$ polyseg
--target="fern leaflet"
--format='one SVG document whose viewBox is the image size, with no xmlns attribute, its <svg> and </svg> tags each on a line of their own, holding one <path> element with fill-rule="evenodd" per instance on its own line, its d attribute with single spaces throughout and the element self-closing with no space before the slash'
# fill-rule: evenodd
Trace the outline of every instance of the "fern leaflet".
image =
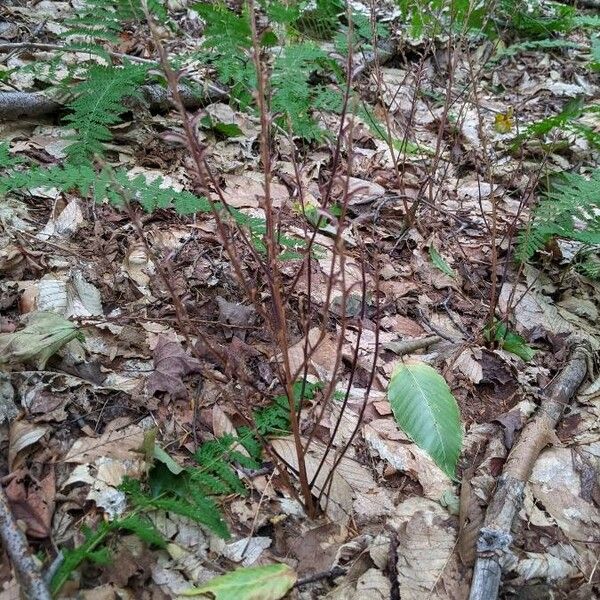
<svg viewBox="0 0 600 600">
<path fill-rule="evenodd" d="M 533 218 L 528 230 L 520 233 L 517 254 L 518 261 L 530 260 L 550 239 L 559 238 L 579 241 L 585 244 L 600 244 L 600 169 L 596 169 L 589 178 L 575 174 L 564 174 L 561 181 L 550 190 L 540 202 L 533 214 Z"/>
<path fill-rule="evenodd" d="M 68 107 L 72 112 L 65 119 L 69 126 L 75 129 L 77 133 L 73 143 L 66 149 L 69 160 L 76 164 L 82 164 L 89 161 L 95 154 L 101 155 L 104 153 L 103 144 L 113 138 L 109 127 L 118 123 L 120 115 L 126 110 L 122 100 L 127 96 L 134 97 L 139 95 L 137 88 L 146 78 L 148 66 L 128 64 L 123 67 L 92 66 L 88 71 L 87 79 L 74 87 L 75 98 Z"/>
</svg>

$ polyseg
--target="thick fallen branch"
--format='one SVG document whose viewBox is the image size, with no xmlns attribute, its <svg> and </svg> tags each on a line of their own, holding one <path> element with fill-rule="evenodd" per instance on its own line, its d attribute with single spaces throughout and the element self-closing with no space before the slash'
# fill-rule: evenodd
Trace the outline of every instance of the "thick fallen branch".
<svg viewBox="0 0 600 600">
<path fill-rule="evenodd" d="M 11 559 L 20 588 L 22 598 L 29 600 L 51 600 L 51 596 L 47 586 L 42 577 L 40 569 L 30 553 L 25 536 L 15 521 L 10 508 L 8 500 L 0 485 L 0 535 L 5 550 Z"/>
<path fill-rule="evenodd" d="M 64 106 L 70 97 L 66 94 L 58 95 L 54 98 L 44 93 L 30 92 L 0 92 L 0 119 L 10 120 L 25 116 L 31 117 L 54 113 Z M 227 91 L 220 88 L 214 84 L 206 83 L 202 94 L 198 94 L 188 86 L 181 84 L 179 90 L 185 107 L 189 110 L 195 110 L 208 103 L 218 101 L 227 97 Z M 165 111 L 172 107 L 172 102 L 166 89 L 157 84 L 148 84 L 140 87 L 141 96 L 146 107 L 152 111 Z"/>
<path fill-rule="evenodd" d="M 25 116 L 36 116 L 55 112 L 61 107 L 60 103 L 41 93 L 15 92 L 0 92 L 0 119 L 14 119 Z"/>
<path fill-rule="evenodd" d="M 477 555 L 469 600 L 493 600 L 497 598 L 501 579 L 503 559 L 509 554 L 512 540 L 511 529 L 514 518 L 522 503 L 525 486 L 541 450 L 552 441 L 555 428 L 562 415 L 564 407 L 568 404 L 587 375 L 587 363 L 592 351 L 588 342 L 583 341 L 577 343 L 572 352 L 571 357 L 563 369 L 546 389 L 540 406 L 534 417 L 529 421 L 509 455 L 503 472 L 487 510 L 484 525 L 481 529 L 477 543 Z"/>
<path fill-rule="evenodd" d="M 564 4 L 574 5 L 579 8 L 600 9 L 600 0 L 557 0 Z"/>
</svg>

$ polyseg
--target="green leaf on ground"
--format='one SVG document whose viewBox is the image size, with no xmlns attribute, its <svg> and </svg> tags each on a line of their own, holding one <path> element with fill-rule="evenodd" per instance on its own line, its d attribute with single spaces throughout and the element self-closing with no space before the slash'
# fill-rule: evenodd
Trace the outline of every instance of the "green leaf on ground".
<svg viewBox="0 0 600 600">
<path fill-rule="evenodd" d="M 505 323 L 498 322 L 484 330 L 484 336 L 486 340 L 496 342 L 502 349 L 515 355 L 527 362 L 531 361 L 535 355 L 535 351 L 529 346 L 524 338 L 513 331 L 509 330 Z"/>
<path fill-rule="evenodd" d="M 25 328 L 15 332 L 0 334 L 0 364 L 7 363 L 34 361 L 39 369 L 43 369 L 48 359 L 70 341 L 81 335 L 76 325 L 58 314 L 42 311 L 31 313 L 27 318 Z"/>
<path fill-rule="evenodd" d="M 216 577 L 202 586 L 185 591 L 184 595 L 188 596 L 212 593 L 215 600 L 278 600 L 284 597 L 296 582 L 297 576 L 293 569 L 284 564 L 271 564 L 263 566 L 237 569 L 230 573 Z"/>
<path fill-rule="evenodd" d="M 432 262 L 435 267 L 442 272 L 449 276 L 453 278 L 455 277 L 455 272 L 445 260 L 433 245 L 429 245 L 429 255 Z"/>
<path fill-rule="evenodd" d="M 423 363 L 400 365 L 392 375 L 388 388 L 388 396 L 395 419 L 402 430 L 409 435 L 414 442 L 429 454 L 440 468 L 453 479 L 455 475 L 455 468 L 460 454 L 462 441 L 462 432 L 459 409 L 456 401 L 443 377 L 433 368 Z"/>
</svg>

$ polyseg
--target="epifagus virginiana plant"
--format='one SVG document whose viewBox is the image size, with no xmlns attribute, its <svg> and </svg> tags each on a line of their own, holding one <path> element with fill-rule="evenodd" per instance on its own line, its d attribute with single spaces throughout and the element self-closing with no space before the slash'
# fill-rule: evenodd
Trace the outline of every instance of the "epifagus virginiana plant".
<svg viewBox="0 0 600 600">
<path fill-rule="evenodd" d="M 338 176 L 341 137 L 353 140 L 345 119 L 354 106 L 349 65 L 338 59 L 368 48 L 373 32 L 368 17 L 353 14 L 345 1 L 321 0 L 291 3 L 264 0 L 245 4 L 238 12 L 221 3 L 199 3 L 193 6 L 203 23 L 202 43 L 187 56 L 168 57 L 156 32 L 156 22 L 173 29 L 163 2 L 135 0 L 88 0 L 76 18 L 69 21 L 64 52 L 83 48 L 94 57 L 71 73 L 72 77 L 61 85 L 68 95 L 63 123 L 70 142 L 64 164 L 44 168 L 13 160 L 6 145 L 0 147 L 0 193 L 7 194 L 42 186 L 68 191 L 77 190 L 82 196 L 128 208 L 136 202 L 147 211 L 173 207 L 179 214 L 212 213 L 239 283 L 269 326 L 279 357 L 289 357 L 284 280 L 278 262 L 293 250 L 301 265 L 291 281 L 297 283 L 301 271 L 310 273 L 314 238 L 304 247 L 283 235 L 269 195 L 272 139 L 278 134 L 305 144 L 327 140 L 328 133 L 319 120 L 323 111 L 340 115 L 331 178 Z M 233 108 L 250 111 L 261 119 L 261 161 L 264 172 L 264 219 L 251 218 L 227 206 L 222 195 L 216 203 L 203 194 L 171 189 L 162 178 L 131 177 L 125 169 L 108 167 L 113 126 L 121 123 L 132 102 L 144 102 L 138 93 L 139 86 L 150 81 L 169 87 L 175 108 L 179 109 L 189 152 L 195 162 L 196 191 L 220 190 L 204 159 L 206 148 L 200 146 L 177 92 L 183 68 L 193 61 L 209 71 L 227 91 Z M 239 475 L 241 469 L 257 469 L 261 464 L 261 453 L 270 436 L 292 433 L 296 442 L 303 501 L 310 514 L 315 505 L 310 480 L 302 463 L 306 451 L 298 422 L 306 400 L 314 399 L 315 388 L 305 380 L 313 348 L 305 347 L 301 371 L 295 374 L 289 364 L 279 365 L 278 377 L 284 393 L 267 408 L 255 413 L 250 427 L 201 445 L 194 456 L 197 466 L 182 468 L 154 447 L 155 462 L 145 482 L 126 480 L 121 487 L 132 507 L 126 515 L 87 533 L 84 545 L 68 554 L 52 585 L 57 591 L 82 560 L 106 560 L 106 540 L 113 531 L 127 530 L 156 546 L 165 545 L 150 519 L 152 511 L 163 510 L 191 518 L 225 538 L 229 533 L 217 505 L 218 495 L 246 492 Z M 453 477 L 463 438 L 458 407 L 443 379 L 427 365 L 404 365 L 394 373 L 388 392 L 395 418 L 416 443 L 425 448 L 448 475 Z M 598 243 L 598 190 L 600 178 L 596 172 L 590 179 L 575 176 L 549 194 L 538 209 L 521 241 L 521 256 L 526 261 L 553 236 L 591 244 Z M 160 61 L 140 64 L 117 56 L 106 49 L 131 21 L 150 30 Z M 479 4 L 453 2 L 448 12 L 444 2 L 432 1 L 443 22 L 479 28 L 486 17 Z M 327 211 L 336 243 L 332 263 L 343 268 L 344 252 L 343 237 L 348 193 L 334 211 L 327 192 L 315 223 Z M 257 293 L 257 284 L 246 279 L 223 222 L 244 239 L 270 306 Z M 399 3 L 411 20 L 414 33 L 422 32 L 428 18 L 424 3 Z M 305 335 L 312 320 L 326 323 L 332 299 L 331 287 L 323 310 L 307 300 Z M 323 408 L 335 395 L 336 371 L 323 387 Z M 432 250 L 432 259 L 444 272 L 452 271 Z M 344 410 L 352 383 L 353 371 L 340 404 Z M 361 332 L 359 328 L 353 366 L 356 367 Z M 342 317 L 339 335 L 343 340 L 346 323 Z M 366 302 L 363 298 L 359 316 L 364 317 Z M 340 305 L 345 306 L 348 298 L 344 290 Z M 499 341 L 496 329 L 491 338 Z"/>
</svg>

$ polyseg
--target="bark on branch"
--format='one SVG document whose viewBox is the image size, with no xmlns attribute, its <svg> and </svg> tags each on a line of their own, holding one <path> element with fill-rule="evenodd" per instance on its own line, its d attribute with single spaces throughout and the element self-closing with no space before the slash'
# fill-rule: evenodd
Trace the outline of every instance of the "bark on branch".
<svg viewBox="0 0 600 600">
<path fill-rule="evenodd" d="M 481 529 L 477 543 L 477 559 L 475 565 L 470 595 L 470 600 L 495 600 L 498 596 L 504 558 L 510 551 L 510 546 L 512 542 L 511 529 L 514 518 L 521 506 L 525 487 L 540 452 L 552 440 L 555 428 L 562 415 L 564 408 L 570 401 L 587 375 L 587 364 L 592 352 L 591 346 L 585 341 L 581 341 L 574 347 L 570 359 L 563 369 L 546 389 L 540 406 L 534 417 L 525 426 L 518 441 L 510 453 L 503 472 L 487 510 L 484 525 Z"/>
<path fill-rule="evenodd" d="M 62 96 L 55 99 L 43 93 L 31 92 L 14 92 L 0 92 L 0 119 L 14 119 L 25 116 L 32 117 L 51 114 L 59 110 L 65 103 L 66 97 Z M 180 94 L 187 110 L 195 110 L 208 103 L 221 100 L 227 97 L 227 92 L 213 84 L 207 83 L 202 95 L 200 95 L 184 84 L 180 84 Z M 173 104 L 167 90 L 157 84 L 147 84 L 140 87 L 141 95 L 147 108 L 153 111 L 164 111 L 172 108 Z"/>
<path fill-rule="evenodd" d="M 26 538 L 24 534 L 15 521 L 10 508 L 8 500 L 0 485 L 0 535 L 4 548 L 11 560 L 15 571 L 16 578 L 19 584 L 22 598 L 29 600 L 51 600 L 51 596 L 47 586 L 43 579 L 38 565 L 30 554 Z"/>
</svg>

